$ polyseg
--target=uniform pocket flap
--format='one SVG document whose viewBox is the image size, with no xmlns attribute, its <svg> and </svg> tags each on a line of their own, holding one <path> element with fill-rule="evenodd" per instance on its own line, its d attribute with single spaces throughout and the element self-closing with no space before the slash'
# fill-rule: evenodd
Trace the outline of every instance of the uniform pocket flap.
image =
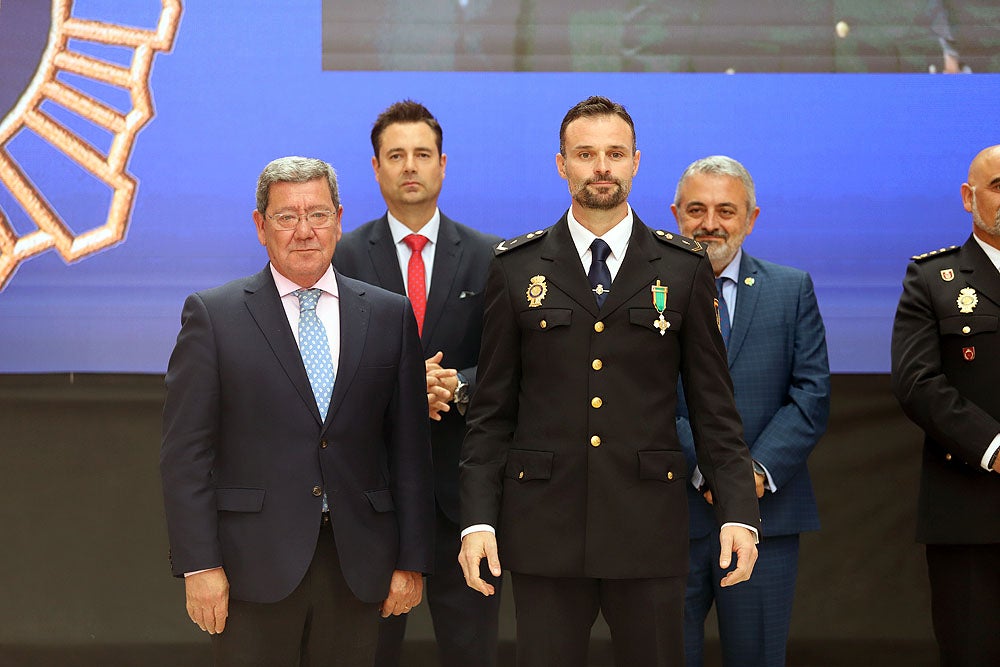
<svg viewBox="0 0 1000 667">
<path fill-rule="evenodd" d="M 683 452 L 672 450 L 647 450 L 638 452 L 639 464 L 639 478 L 643 480 L 658 480 L 666 482 L 670 482 L 687 478 L 686 462 Z"/>
<path fill-rule="evenodd" d="M 986 332 L 996 332 L 998 328 L 998 317 L 993 315 L 959 315 L 940 319 L 939 327 L 941 335 L 957 335 L 968 336 Z"/>
<path fill-rule="evenodd" d="M 551 475 L 554 452 L 523 450 L 513 450 L 509 450 L 505 471 L 505 477 L 522 481 L 550 479 Z"/>
<path fill-rule="evenodd" d="M 653 308 L 629 308 L 629 319 L 631 324 L 638 325 L 656 332 L 660 333 L 661 330 L 667 332 L 679 330 L 682 322 L 682 315 L 677 311 L 664 310 L 663 315 L 664 324 L 660 324 L 660 313 Z"/>
<path fill-rule="evenodd" d="M 394 501 L 390 489 L 379 489 L 377 490 L 364 491 L 366 496 L 376 512 L 390 512 L 395 510 Z"/>
<path fill-rule="evenodd" d="M 531 330 L 545 331 L 555 327 L 571 325 L 572 315 L 572 310 L 568 309 L 546 308 L 538 308 L 524 311 L 519 314 L 519 320 L 521 328 Z"/>
<path fill-rule="evenodd" d="M 220 488 L 216 490 L 217 509 L 222 511 L 245 512 L 257 512 L 261 511 L 266 490 L 257 488 Z"/>
</svg>

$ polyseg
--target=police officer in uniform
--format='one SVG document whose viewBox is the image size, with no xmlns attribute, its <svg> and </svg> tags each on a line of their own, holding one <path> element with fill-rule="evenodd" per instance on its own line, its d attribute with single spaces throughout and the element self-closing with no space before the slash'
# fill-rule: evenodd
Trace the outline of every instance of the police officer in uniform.
<svg viewBox="0 0 1000 667">
<path fill-rule="evenodd" d="M 723 586 L 747 580 L 754 564 L 759 517 L 751 462 L 733 396 L 719 323 L 712 267 L 700 243 L 644 225 L 626 202 L 639 162 L 632 119 L 620 104 L 594 96 L 573 107 L 563 120 L 556 164 L 574 199 L 570 209 L 557 224 L 499 244 L 487 279 L 483 339 L 478 370 L 479 386 L 469 409 L 470 430 L 463 445 L 460 483 L 463 542 L 460 558 L 469 585 L 488 595 L 494 590 L 479 577 L 479 561 L 486 558 L 495 576 L 503 565 L 511 571 L 517 622 L 517 660 L 520 667 L 584 666 L 591 627 L 599 611 L 610 625 L 617 665 L 683 665 L 683 597 L 688 563 L 687 468 L 675 426 L 678 373 L 682 373 L 701 467 L 715 495 L 721 533 L 720 565 L 727 570 Z"/>
<path fill-rule="evenodd" d="M 894 323 L 892 342 L 892 378 L 894 391 L 906 414 L 925 432 L 918 510 L 917 539 L 925 544 L 931 590 L 933 623 L 943 667 L 1000 665 L 1000 413 L 1000 391 L 996 385 L 1000 354 L 1000 145 L 981 150 L 970 166 L 968 180 L 961 189 L 965 209 L 973 215 L 973 233 L 964 245 L 917 255 L 908 267 Z"/>
</svg>

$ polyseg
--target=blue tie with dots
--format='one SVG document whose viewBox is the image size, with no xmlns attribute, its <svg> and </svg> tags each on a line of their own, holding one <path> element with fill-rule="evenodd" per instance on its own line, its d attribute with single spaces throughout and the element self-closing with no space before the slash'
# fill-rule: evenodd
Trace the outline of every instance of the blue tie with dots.
<svg viewBox="0 0 1000 667">
<path fill-rule="evenodd" d="M 720 332 L 726 346 L 728 347 L 731 331 L 731 322 L 728 307 L 723 294 L 723 287 L 727 278 L 720 277 L 716 279 L 716 283 L 718 299 L 720 326 Z"/>
<path fill-rule="evenodd" d="M 329 408 L 334 380 L 334 372 L 326 330 L 316 313 L 316 305 L 322 290 L 316 288 L 305 290 L 296 290 L 293 294 L 298 297 L 300 307 L 299 330 L 299 349 L 322 419 L 325 420 Z"/>
</svg>

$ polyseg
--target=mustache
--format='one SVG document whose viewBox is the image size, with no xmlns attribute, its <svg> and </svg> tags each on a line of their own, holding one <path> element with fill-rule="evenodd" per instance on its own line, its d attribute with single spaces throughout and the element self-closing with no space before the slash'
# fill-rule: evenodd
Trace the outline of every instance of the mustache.
<svg viewBox="0 0 1000 667">
<path fill-rule="evenodd" d="M 728 241 L 730 237 L 729 233 L 722 229 L 720 229 L 713 231 L 709 231 L 703 227 L 699 227 L 692 232 L 691 237 L 695 238 L 707 236 L 721 239 L 724 241 Z"/>
<path fill-rule="evenodd" d="M 612 176 L 609 171 L 608 173 L 602 175 L 598 175 L 585 180 L 584 185 L 591 185 L 600 182 L 604 183 L 611 182 L 619 187 L 623 187 L 622 179 Z"/>
</svg>

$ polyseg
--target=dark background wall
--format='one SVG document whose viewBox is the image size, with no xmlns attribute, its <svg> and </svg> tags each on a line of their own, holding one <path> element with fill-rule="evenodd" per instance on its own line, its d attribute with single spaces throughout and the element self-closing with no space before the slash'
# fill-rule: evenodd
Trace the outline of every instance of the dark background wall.
<svg viewBox="0 0 1000 667">
<path fill-rule="evenodd" d="M 182 583 L 170 577 L 157 467 L 163 382 L 159 375 L 59 375 L 0 375 L 0 524 L 5 528 L 0 543 L 0 666 L 57 665 L 208 664 L 207 640 L 185 616 Z M 800 572 L 789 653 L 791 665 L 934 665 L 923 549 L 912 541 L 921 434 L 902 414 L 891 395 L 886 375 L 835 375 L 830 428 L 810 459 L 824 529 L 803 536 Z M 409 651 L 414 664 L 430 664 L 432 631 L 425 606 L 420 607 L 411 622 Z M 610 664 L 606 627 L 598 622 L 591 664 Z M 506 658 L 514 635 L 513 607 L 507 595 L 501 630 Z"/>
</svg>

